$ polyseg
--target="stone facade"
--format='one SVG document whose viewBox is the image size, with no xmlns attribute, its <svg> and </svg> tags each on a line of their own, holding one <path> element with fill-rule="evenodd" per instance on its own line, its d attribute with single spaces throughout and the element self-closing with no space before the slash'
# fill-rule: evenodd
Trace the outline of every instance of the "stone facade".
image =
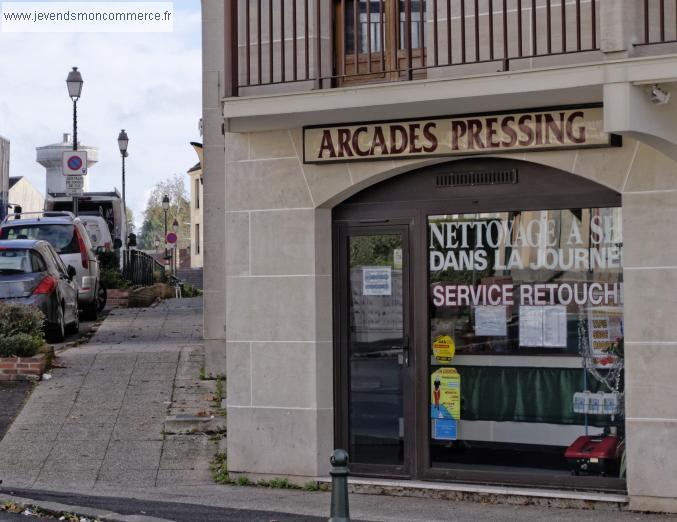
<svg viewBox="0 0 677 522">
<path fill-rule="evenodd" d="M 331 207 L 367 186 L 440 160 L 367 162 L 324 166 L 302 164 L 301 129 L 227 135 L 226 160 L 227 332 L 229 443 L 229 465 L 233 471 L 309 476 L 327 473 L 326 457 L 332 448 L 332 390 Z M 640 457 L 648 431 L 659 435 L 677 424 L 677 411 L 669 391 L 669 368 L 677 367 L 677 335 L 670 330 L 670 318 L 677 310 L 672 293 L 661 289 L 677 286 L 677 258 L 672 251 L 677 243 L 669 229 L 676 218 L 677 164 L 653 148 L 627 137 L 621 148 L 511 154 L 500 156 L 559 168 L 614 189 L 623 195 L 624 260 L 627 378 L 628 485 L 630 493 L 647 491 L 647 475 L 662 477 L 663 491 L 673 482 L 673 466 L 665 456 L 650 462 Z M 677 489 L 667 496 L 677 496 Z"/>
<path fill-rule="evenodd" d="M 519 153 L 497 156 L 555 167 L 611 188 L 622 195 L 624 252 L 626 386 L 627 484 L 632 508 L 677 512 L 677 407 L 670 378 L 677 365 L 677 327 L 672 319 L 677 312 L 677 237 L 674 232 L 677 193 L 677 156 L 663 152 L 677 149 L 677 144 L 651 138 L 651 132 L 663 136 L 675 131 L 674 122 L 663 129 L 615 127 L 610 115 L 623 114 L 629 102 L 607 86 L 626 85 L 638 93 L 632 109 L 648 114 L 658 109 L 670 115 L 673 108 L 655 109 L 644 94 L 642 84 L 630 85 L 632 74 L 645 74 L 658 83 L 665 66 L 642 61 L 567 69 L 565 60 L 552 70 L 489 76 L 487 72 L 466 79 L 407 82 L 305 93 L 271 95 L 214 103 L 215 78 L 224 77 L 216 59 L 205 73 L 205 113 L 210 119 L 223 107 L 223 118 L 205 121 L 205 152 L 210 145 L 213 154 L 205 159 L 205 328 L 212 373 L 227 374 L 228 468 L 235 473 L 298 477 L 326 476 L 334 438 L 333 421 L 332 243 L 331 209 L 359 191 L 403 173 L 450 159 L 394 160 L 313 165 L 303 164 L 301 124 L 380 120 L 486 110 L 504 110 L 572 103 L 604 102 L 606 131 L 623 133 L 623 147 L 564 151 Z M 637 32 L 637 20 L 628 4 L 609 0 L 601 6 L 602 48 L 597 59 L 625 59 L 636 53 L 628 39 Z M 217 47 L 223 49 L 223 11 L 205 16 L 205 59 L 212 59 Z"/>
</svg>

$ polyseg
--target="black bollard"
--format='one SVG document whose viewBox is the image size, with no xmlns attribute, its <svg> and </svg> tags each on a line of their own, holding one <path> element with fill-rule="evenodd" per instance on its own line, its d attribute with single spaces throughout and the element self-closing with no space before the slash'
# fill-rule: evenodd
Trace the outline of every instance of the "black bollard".
<svg viewBox="0 0 677 522">
<path fill-rule="evenodd" d="M 348 463 L 349 457 L 347 452 L 342 449 L 337 449 L 333 451 L 330 461 L 333 469 L 329 472 L 332 477 L 331 512 L 329 522 L 350 522 L 348 492 Z"/>
</svg>

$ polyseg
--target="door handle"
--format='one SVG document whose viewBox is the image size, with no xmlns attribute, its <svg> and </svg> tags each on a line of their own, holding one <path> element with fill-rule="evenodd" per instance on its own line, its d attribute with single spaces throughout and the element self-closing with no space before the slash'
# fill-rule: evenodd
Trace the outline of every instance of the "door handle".
<svg viewBox="0 0 677 522">
<path fill-rule="evenodd" d="M 409 366 L 409 339 L 406 334 L 403 339 L 403 343 L 400 354 L 398 352 L 398 364 L 401 366 Z"/>
</svg>

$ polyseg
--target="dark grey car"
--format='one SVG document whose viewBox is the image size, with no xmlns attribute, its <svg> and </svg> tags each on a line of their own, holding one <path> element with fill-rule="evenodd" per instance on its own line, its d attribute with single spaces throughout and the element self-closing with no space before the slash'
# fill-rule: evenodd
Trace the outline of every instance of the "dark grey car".
<svg viewBox="0 0 677 522">
<path fill-rule="evenodd" d="M 49 339 L 56 342 L 63 341 L 66 330 L 79 331 L 78 307 L 78 290 L 74 280 L 75 270 L 72 266 L 66 267 L 60 257 L 48 242 L 36 240 L 0 240 L 0 300 L 39 308 L 45 314 L 45 330 Z"/>
</svg>

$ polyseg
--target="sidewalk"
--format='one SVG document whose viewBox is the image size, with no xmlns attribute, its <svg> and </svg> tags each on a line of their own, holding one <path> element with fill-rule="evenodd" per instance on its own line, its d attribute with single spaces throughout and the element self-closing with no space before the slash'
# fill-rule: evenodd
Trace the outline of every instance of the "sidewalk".
<svg viewBox="0 0 677 522">
<path fill-rule="evenodd" d="M 128 488 L 183 484 L 211 484 L 209 461 L 217 450 L 218 443 L 203 435 L 184 437 L 163 435 L 164 421 L 178 395 L 189 393 L 197 380 L 204 355 L 201 342 L 202 326 L 202 303 L 200 298 L 164 302 L 155 308 L 116 310 L 108 317 L 88 344 L 69 349 L 60 354 L 59 361 L 65 367 L 53 369 L 53 379 L 39 384 L 0 444 L 0 479 L 7 485 L 44 489 L 85 489 L 124 486 Z"/>
</svg>

